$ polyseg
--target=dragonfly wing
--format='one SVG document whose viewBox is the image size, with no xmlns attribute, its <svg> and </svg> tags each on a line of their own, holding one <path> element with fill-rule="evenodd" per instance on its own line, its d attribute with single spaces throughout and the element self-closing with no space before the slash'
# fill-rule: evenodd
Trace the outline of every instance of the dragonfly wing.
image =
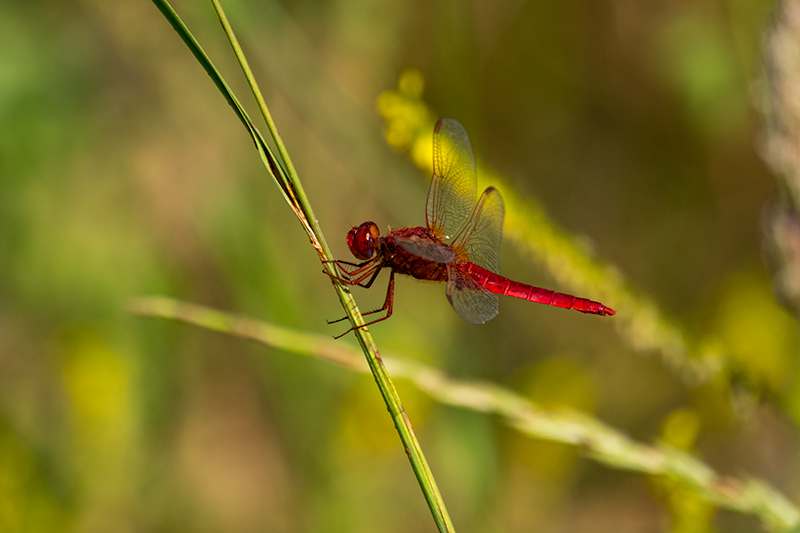
<svg viewBox="0 0 800 533">
<path fill-rule="evenodd" d="M 499 296 L 487 290 L 481 285 L 475 282 L 471 277 L 467 276 L 455 265 L 448 265 L 448 278 L 446 292 L 449 301 L 456 312 L 466 322 L 474 324 L 481 324 L 495 317 L 499 311 Z"/>
<path fill-rule="evenodd" d="M 453 241 L 453 248 L 458 252 L 465 252 L 467 260 L 492 272 L 499 274 L 500 270 L 499 259 L 499 252 L 502 239 L 502 231 L 504 216 L 504 204 L 500 192 L 493 187 L 489 187 L 482 194 L 469 219 Z"/>
<path fill-rule="evenodd" d="M 410 253 L 428 260 L 440 263 L 450 263 L 455 257 L 455 253 L 451 247 L 427 239 L 411 236 L 413 237 L 394 237 L 394 241 L 398 244 L 405 250 Z"/>
<path fill-rule="evenodd" d="M 467 132 L 459 122 L 453 119 L 441 119 L 435 127 L 433 142 L 433 163 L 434 171 L 426 206 L 426 218 L 427 226 L 443 239 L 448 240 L 452 239 L 467 220 L 475 204 L 477 186 L 476 165 L 474 156 Z"/>
</svg>

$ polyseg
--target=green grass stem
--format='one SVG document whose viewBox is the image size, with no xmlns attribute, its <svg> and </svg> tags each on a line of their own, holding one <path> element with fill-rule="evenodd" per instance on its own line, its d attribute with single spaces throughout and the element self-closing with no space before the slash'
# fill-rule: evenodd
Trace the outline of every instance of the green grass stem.
<svg viewBox="0 0 800 533">
<path fill-rule="evenodd" d="M 328 247 L 294 167 L 279 134 L 266 104 L 220 3 L 216 0 L 212 0 L 213 5 L 270 131 L 273 140 L 278 148 L 281 164 L 277 160 L 224 79 L 174 10 L 166 0 L 152 0 L 179 35 L 234 110 L 253 140 L 265 166 L 306 231 L 324 266 L 330 267 L 334 259 Z M 396 390 L 382 361 L 375 343 L 365 327 L 354 331 L 392 418 L 439 531 L 452 532 L 454 528 L 436 483 Z M 354 326 L 364 325 L 363 318 L 348 287 L 332 279 L 332 283 L 347 314 Z"/>
</svg>

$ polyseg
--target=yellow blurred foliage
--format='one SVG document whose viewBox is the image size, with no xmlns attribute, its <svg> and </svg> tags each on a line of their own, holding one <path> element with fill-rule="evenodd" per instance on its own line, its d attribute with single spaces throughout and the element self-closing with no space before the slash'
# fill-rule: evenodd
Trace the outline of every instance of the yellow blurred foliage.
<svg viewBox="0 0 800 533">
<path fill-rule="evenodd" d="M 42 471 L 42 465 L 37 464 L 37 459 L 29 443 L 22 442 L 13 435 L 0 432 L 0 531 L 9 532 L 64 531 L 70 529 L 71 518 L 64 501 L 59 501 L 58 496 L 48 484 L 48 480 Z"/>
<path fill-rule="evenodd" d="M 783 391 L 793 382 L 797 366 L 798 344 L 797 323 L 775 300 L 768 282 L 762 275 L 755 273 L 740 273 L 732 276 L 724 283 L 723 292 L 714 320 L 714 329 L 728 348 L 729 365 L 733 371 L 743 374 L 747 382 L 756 387 L 775 392 Z"/>
<path fill-rule="evenodd" d="M 68 414 L 72 427 L 72 440 L 69 446 L 71 467 L 77 472 L 77 497 L 88 504 L 83 507 L 85 515 L 80 518 L 85 527 L 102 529 L 126 519 L 130 511 L 131 491 L 135 490 L 139 415 L 133 389 L 137 384 L 137 368 L 133 361 L 115 349 L 91 327 L 78 326 L 72 328 L 55 341 L 56 347 L 61 356 L 61 374 Z"/>
<path fill-rule="evenodd" d="M 372 378 L 360 377 L 350 388 L 341 404 L 339 428 L 339 440 L 343 450 L 357 451 L 357 453 L 391 453 L 397 450 L 397 434 L 389 419 L 385 405 L 379 397 L 379 393 Z M 403 406 L 418 426 L 428 418 L 431 406 L 431 400 L 416 388 L 401 382 L 397 386 L 403 400 Z"/>
<path fill-rule="evenodd" d="M 701 428 L 701 418 L 696 411 L 689 409 L 679 409 L 672 412 L 667 416 L 662 425 L 662 441 L 669 445 L 682 450 L 690 450 L 695 444 Z"/>
<path fill-rule="evenodd" d="M 568 409 L 592 413 L 596 400 L 596 392 L 586 369 L 578 362 L 566 356 L 557 356 L 523 369 L 516 378 L 516 389 L 539 405 L 549 410 Z M 580 455 L 580 450 L 574 446 L 534 440 L 515 432 L 509 435 L 509 451 L 515 462 L 522 464 L 532 471 L 551 480 L 557 480 L 567 475 Z"/>
</svg>

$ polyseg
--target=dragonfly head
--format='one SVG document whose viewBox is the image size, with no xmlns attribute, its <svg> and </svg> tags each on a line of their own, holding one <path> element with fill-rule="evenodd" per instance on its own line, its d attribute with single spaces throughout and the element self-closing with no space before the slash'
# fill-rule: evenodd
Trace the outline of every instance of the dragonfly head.
<svg viewBox="0 0 800 533">
<path fill-rule="evenodd" d="M 357 227 L 353 227 L 348 233 L 347 238 L 347 242 L 352 254 L 359 260 L 368 260 L 372 258 L 375 253 L 375 249 L 376 243 L 380 236 L 379 230 L 377 226 L 374 222 L 369 221 L 363 223 Z"/>
</svg>

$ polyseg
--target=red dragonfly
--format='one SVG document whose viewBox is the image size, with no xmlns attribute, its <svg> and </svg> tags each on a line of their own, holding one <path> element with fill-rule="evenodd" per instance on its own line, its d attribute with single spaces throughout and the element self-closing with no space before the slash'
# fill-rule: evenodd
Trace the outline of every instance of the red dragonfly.
<svg viewBox="0 0 800 533">
<path fill-rule="evenodd" d="M 408 227 L 391 230 L 387 237 L 382 237 L 376 224 L 371 220 L 351 229 L 346 238 L 352 254 L 363 263 L 335 261 L 344 273 L 344 277 L 328 274 L 344 283 L 369 288 L 383 267 L 391 270 L 387 293 L 383 306 L 364 315 L 385 311 L 385 315 L 363 325 L 370 325 L 389 318 L 393 310 L 395 274 L 405 274 L 421 280 L 446 281 L 446 295 L 457 314 L 468 323 L 483 323 L 498 315 L 499 294 L 596 315 L 609 316 L 616 314 L 614 310 L 598 302 L 513 281 L 500 275 L 499 259 L 504 213 L 504 205 L 500 192 L 492 186 L 486 189 L 476 204 L 477 180 L 475 160 L 467 132 L 459 122 L 453 119 L 441 119 L 435 127 L 433 139 L 433 176 L 427 199 L 426 212 L 426 227 Z M 341 336 L 358 327 L 353 327 Z M 355 268 L 348 270 L 344 265 Z"/>
</svg>

